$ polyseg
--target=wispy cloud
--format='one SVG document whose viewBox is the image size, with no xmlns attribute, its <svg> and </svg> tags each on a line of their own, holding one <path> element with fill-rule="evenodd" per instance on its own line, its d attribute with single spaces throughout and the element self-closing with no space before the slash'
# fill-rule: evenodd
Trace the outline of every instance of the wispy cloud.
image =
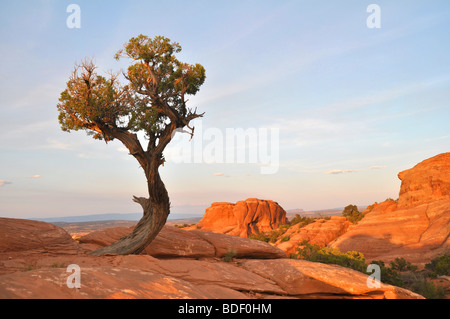
<svg viewBox="0 0 450 319">
<path fill-rule="evenodd" d="M 362 133 L 366 128 L 358 123 L 353 123 L 349 126 L 349 122 L 342 122 L 330 120 L 323 118 L 309 117 L 311 118 L 295 119 L 279 119 L 268 127 L 279 128 L 280 130 L 280 138 L 282 143 L 284 143 L 295 146 L 306 146 L 341 139 L 341 140 L 354 135 L 354 131 L 357 130 Z"/>
<path fill-rule="evenodd" d="M 31 176 L 31 178 L 37 179 L 35 178 L 41 178 L 41 175 L 36 174 L 36 175 Z"/>
<path fill-rule="evenodd" d="M 0 180 L 0 187 L 3 187 L 5 185 L 12 184 L 12 182 L 7 180 Z"/>
<path fill-rule="evenodd" d="M 379 169 L 386 168 L 386 166 L 374 165 L 375 166 L 371 166 L 370 169 Z"/>
<path fill-rule="evenodd" d="M 215 173 L 212 175 L 217 176 L 224 176 L 224 173 Z"/>
<path fill-rule="evenodd" d="M 325 174 L 330 175 L 343 174 L 347 173 L 351 173 L 361 171 L 358 169 L 348 169 L 344 170 L 338 169 L 335 169 L 325 172 Z"/>
</svg>

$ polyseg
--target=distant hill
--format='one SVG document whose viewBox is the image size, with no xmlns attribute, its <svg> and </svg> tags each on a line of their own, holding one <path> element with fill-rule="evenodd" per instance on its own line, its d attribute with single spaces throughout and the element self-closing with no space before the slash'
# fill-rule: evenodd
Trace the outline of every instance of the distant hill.
<svg viewBox="0 0 450 319">
<path fill-rule="evenodd" d="M 100 221 L 139 221 L 142 216 L 142 213 L 126 213 L 122 214 L 116 213 L 118 214 L 97 214 L 78 216 L 67 216 L 44 218 L 29 218 L 32 220 L 42 221 L 50 223 L 57 223 L 61 222 L 68 223 L 93 222 Z M 168 219 L 169 220 L 174 220 L 194 218 L 203 216 L 199 214 L 184 214 L 170 213 Z"/>
<path fill-rule="evenodd" d="M 307 217 L 325 217 L 330 216 L 341 215 L 341 214 L 344 209 L 344 207 L 341 207 L 337 208 L 333 208 L 320 210 L 310 211 L 305 211 L 302 209 L 294 209 L 288 210 L 286 211 L 286 215 L 288 219 L 295 217 L 296 214 Z M 368 207 L 366 206 L 358 206 L 358 210 L 362 212 L 364 210 Z"/>
</svg>

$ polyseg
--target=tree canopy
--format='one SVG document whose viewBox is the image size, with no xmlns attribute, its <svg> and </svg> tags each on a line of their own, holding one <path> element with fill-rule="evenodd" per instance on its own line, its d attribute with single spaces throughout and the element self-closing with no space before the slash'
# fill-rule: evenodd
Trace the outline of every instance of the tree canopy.
<svg viewBox="0 0 450 319">
<path fill-rule="evenodd" d="M 97 68 L 91 60 L 84 60 L 81 64 L 76 66 L 67 84 L 67 88 L 61 94 L 58 106 L 60 127 L 65 131 L 85 130 L 96 139 L 102 139 L 109 141 L 120 137 L 121 133 L 143 131 L 149 141 L 147 152 L 157 149 L 159 139 L 160 151 L 166 147 L 160 143 L 168 143 L 167 138 L 176 128 L 189 127 L 189 122 L 202 115 L 188 108 L 186 104 L 186 95 L 195 95 L 205 80 L 205 70 L 201 64 L 189 64 L 181 62 L 174 55 L 182 50 L 180 45 L 163 36 L 157 36 L 153 39 L 142 34 L 129 40 L 122 49 L 115 54 L 116 59 L 126 58 L 132 61 L 124 75 L 129 84 L 123 85 L 118 81 L 120 74 L 109 73 L 107 77 L 97 74 Z"/>
</svg>

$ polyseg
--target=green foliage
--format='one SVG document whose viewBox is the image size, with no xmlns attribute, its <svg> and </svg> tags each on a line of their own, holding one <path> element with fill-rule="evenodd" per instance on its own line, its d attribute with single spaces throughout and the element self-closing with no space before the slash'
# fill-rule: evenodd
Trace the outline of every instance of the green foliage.
<svg viewBox="0 0 450 319">
<path fill-rule="evenodd" d="M 223 259 L 225 262 L 229 262 L 233 261 L 237 254 L 237 252 L 231 248 L 224 254 Z"/>
<path fill-rule="evenodd" d="M 249 238 L 266 242 L 274 243 L 282 238 L 282 236 L 286 231 L 289 227 L 289 224 L 285 224 L 280 226 L 276 229 L 274 229 L 268 232 L 260 232 L 256 234 L 253 234 L 249 235 Z M 285 237 L 284 241 L 289 240 L 288 236 L 287 239 Z"/>
<path fill-rule="evenodd" d="M 381 276 L 381 281 L 384 283 L 389 284 L 400 287 L 404 287 L 405 284 L 401 278 L 400 274 L 392 268 L 386 267 L 384 261 L 378 260 L 380 261 L 372 261 L 371 264 L 376 264 L 380 266 Z"/>
<path fill-rule="evenodd" d="M 60 124 L 63 131 L 80 130 L 85 130 L 96 139 L 113 140 L 121 130 L 132 132 L 143 131 L 147 137 L 153 137 L 158 138 L 170 123 L 174 124 L 178 127 L 182 127 L 198 115 L 187 109 L 185 95 L 196 95 L 206 78 L 205 69 L 199 64 L 192 65 L 179 61 L 174 54 L 181 52 L 181 46 L 167 38 L 162 36 L 152 38 L 142 35 L 131 38 L 115 56 L 117 60 L 124 57 L 132 61 L 124 75 L 128 83 L 124 85 L 120 84 L 117 74 L 110 74 L 108 78 L 99 75 L 93 62 L 86 60 L 77 66 L 60 97 L 58 107 Z"/>
<path fill-rule="evenodd" d="M 174 227 L 181 228 L 189 227 L 194 225 L 196 224 L 189 224 L 185 223 L 180 225 L 179 224 L 175 224 Z"/>
<path fill-rule="evenodd" d="M 422 280 L 420 280 L 416 282 L 411 285 L 411 290 L 421 295 L 427 299 L 444 299 L 445 297 L 445 288 L 441 286 L 437 285 L 430 281 L 425 278 Z"/>
<path fill-rule="evenodd" d="M 416 271 L 418 267 L 416 265 L 412 265 L 411 263 L 407 261 L 402 257 L 400 258 L 395 258 L 395 260 L 390 262 L 390 268 L 397 271 Z"/>
<path fill-rule="evenodd" d="M 290 240 L 290 236 L 288 235 L 284 236 L 283 236 L 280 241 L 283 242 L 289 241 Z"/>
<path fill-rule="evenodd" d="M 261 233 L 254 234 L 250 234 L 248 238 L 251 239 L 259 240 L 265 242 L 269 242 L 269 239 L 264 233 L 260 232 Z"/>
<path fill-rule="evenodd" d="M 329 264 L 334 264 L 342 266 L 356 270 L 361 272 L 365 272 L 367 268 L 365 264 L 365 259 L 364 255 L 358 252 L 353 251 L 349 251 L 345 253 L 340 252 L 339 250 L 327 247 L 321 247 L 315 244 L 305 243 L 302 247 L 298 248 L 297 254 L 298 258 L 307 260 L 315 262 L 319 262 Z"/>
<path fill-rule="evenodd" d="M 348 220 L 354 224 L 355 224 L 365 216 L 360 212 L 359 211 L 356 205 L 349 205 L 345 207 L 342 213 L 342 215 L 348 219 Z"/>
<path fill-rule="evenodd" d="M 311 223 L 315 222 L 315 219 L 313 218 L 307 217 L 303 217 L 298 214 L 296 214 L 294 218 L 290 221 L 289 225 L 292 226 L 297 224 L 301 224 L 300 225 L 299 227 L 303 227 Z"/>
<path fill-rule="evenodd" d="M 273 243 L 274 243 L 283 235 L 286 230 L 287 229 L 279 228 L 271 231 L 267 234 L 268 242 Z"/>
<path fill-rule="evenodd" d="M 59 111 L 58 119 L 61 125 L 61 129 L 68 132 L 81 129 L 85 130 L 96 139 L 100 139 L 111 140 L 113 137 L 102 131 L 100 126 L 116 126 L 122 124 L 122 118 L 128 115 L 131 111 L 133 103 L 133 98 L 128 86 L 120 86 L 117 79 L 117 75 L 111 75 L 109 79 L 99 75 L 95 71 L 96 68 L 92 61 L 85 60 L 81 66 L 77 66 L 71 78 L 67 83 L 67 87 L 61 94 L 57 107 Z"/>
<path fill-rule="evenodd" d="M 431 263 L 426 265 L 427 271 L 417 272 L 417 266 L 410 263 L 403 258 L 397 258 L 392 262 L 390 262 L 390 267 L 386 266 L 384 261 L 372 261 L 371 264 L 376 264 L 380 266 L 380 278 L 383 283 L 405 288 L 415 292 L 428 299 L 440 299 L 445 298 L 445 290 L 442 286 L 436 285 L 428 279 L 430 276 L 429 271 L 432 271 L 431 275 L 439 273 L 443 275 L 448 274 L 449 268 L 449 255 L 445 255 L 434 259 Z M 337 249 L 333 249 L 328 247 L 321 247 L 314 244 L 310 244 L 307 240 L 300 243 L 296 254 L 291 254 L 288 258 L 301 259 L 329 264 L 334 264 L 353 269 L 366 274 L 367 268 L 364 255 L 358 252 L 353 251 L 349 251 L 345 253 L 341 252 Z"/>
<path fill-rule="evenodd" d="M 429 263 L 425 265 L 425 268 L 431 272 L 430 276 L 434 277 L 443 275 L 446 276 L 450 276 L 450 256 L 449 254 L 445 254 L 443 255 L 435 258 Z"/>
</svg>

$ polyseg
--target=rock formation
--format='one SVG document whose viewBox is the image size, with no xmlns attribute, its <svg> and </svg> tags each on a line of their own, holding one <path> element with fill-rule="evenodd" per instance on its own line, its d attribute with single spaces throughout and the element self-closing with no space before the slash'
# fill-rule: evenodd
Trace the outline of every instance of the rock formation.
<svg viewBox="0 0 450 319">
<path fill-rule="evenodd" d="M 281 250 L 266 243 L 228 235 L 199 231 L 187 231 L 179 229 L 175 227 L 166 225 L 152 243 L 144 250 L 143 254 L 147 254 L 159 258 L 181 257 L 198 258 L 204 258 L 223 257 L 228 253 L 233 253 L 235 257 L 255 258 L 266 259 L 286 257 L 285 253 Z M 132 227 L 113 227 L 95 231 L 79 239 L 80 246 L 87 252 L 106 246 L 116 241 L 121 237 L 126 235 L 132 231 Z"/>
<path fill-rule="evenodd" d="M 0 253 L 10 253 L 27 251 L 30 253 L 53 253 L 78 254 L 79 248 L 77 244 L 65 230 L 52 224 L 43 222 L 23 219 L 4 218 L 0 218 Z"/>
<path fill-rule="evenodd" d="M 437 201 L 446 199 L 450 200 L 450 152 L 446 153 L 443 153 L 423 161 L 412 168 L 401 172 L 397 175 L 402 182 L 399 196 L 398 207 L 399 209 L 403 209 Z"/>
<path fill-rule="evenodd" d="M 365 217 L 354 227 L 329 245 L 342 251 L 355 250 L 363 253 L 368 261 L 375 260 L 390 261 L 398 257 L 402 257 L 412 263 L 422 266 L 432 259 L 445 253 L 450 253 L 450 153 L 444 153 L 419 163 L 411 169 L 401 172 L 398 176 L 402 180 L 398 203 L 394 201 L 388 201 L 374 205 L 365 213 Z"/>
<path fill-rule="evenodd" d="M 251 234 L 255 234 L 272 230 L 287 222 L 285 210 L 276 202 L 269 200 L 264 200 L 253 198 L 235 203 L 216 202 L 206 209 L 204 216 L 198 224 L 190 229 L 198 229 L 213 232 L 226 234 L 243 237 L 247 237 Z"/>
<path fill-rule="evenodd" d="M 284 251 L 288 255 L 295 253 L 300 242 L 307 241 L 311 244 L 315 244 L 324 247 L 337 238 L 345 233 L 351 224 L 345 217 L 339 216 L 331 216 L 330 219 L 320 219 L 303 227 L 299 227 L 301 224 L 297 224 L 291 227 L 283 234 L 282 238 L 290 238 L 287 241 L 280 239 L 274 245 Z"/>
<path fill-rule="evenodd" d="M 55 226 L 40 222 L 2 219 L 3 228 L 1 234 L 9 243 L 20 242 L 14 248 L 3 245 L 0 251 L 0 299 L 40 299 L 151 298 L 155 299 L 168 298 L 243 299 L 254 298 L 423 298 L 405 289 L 383 284 L 378 288 L 367 288 L 367 275 L 343 267 L 282 258 L 284 254 L 280 250 L 265 243 L 249 239 L 198 231 L 187 231 L 166 226 L 160 234 L 155 245 L 142 255 L 129 255 L 93 256 L 85 253 L 130 231 L 128 227 L 100 231 L 85 237 L 79 245 L 64 231 Z M 67 288 L 68 271 L 67 266 L 75 263 L 81 268 L 80 288 Z M 235 249 L 234 260 L 227 263 L 220 258 L 231 248 Z M 29 231 L 18 231 L 24 224 Z M 40 233 L 34 242 L 30 239 Z M 52 234 L 49 241 L 47 234 Z"/>
</svg>

